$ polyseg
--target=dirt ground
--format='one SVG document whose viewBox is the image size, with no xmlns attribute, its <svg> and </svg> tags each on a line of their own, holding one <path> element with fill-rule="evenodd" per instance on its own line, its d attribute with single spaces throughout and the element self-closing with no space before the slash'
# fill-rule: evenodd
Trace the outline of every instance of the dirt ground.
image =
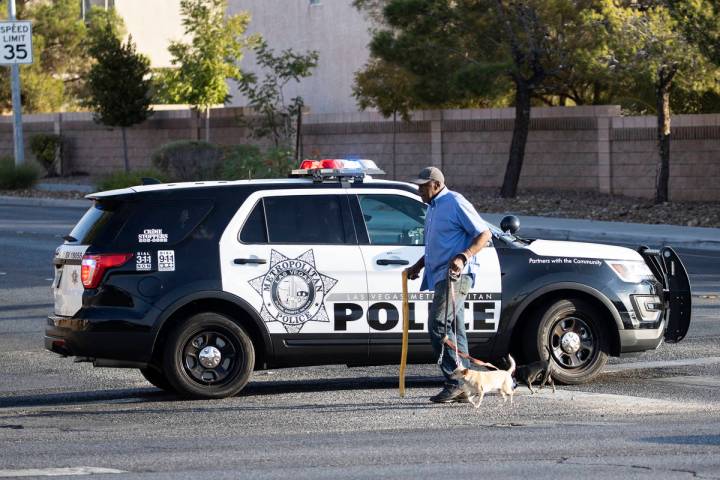
<svg viewBox="0 0 720 480">
<path fill-rule="evenodd" d="M 671 202 L 655 205 L 651 199 L 646 199 L 618 196 L 585 191 L 522 191 L 513 199 L 504 199 L 499 197 L 494 190 L 479 190 L 461 191 L 475 205 L 479 212 L 500 213 L 512 213 L 520 215 L 540 216 L 654 224 L 667 224 L 698 227 L 720 227 L 720 202 Z"/>
</svg>

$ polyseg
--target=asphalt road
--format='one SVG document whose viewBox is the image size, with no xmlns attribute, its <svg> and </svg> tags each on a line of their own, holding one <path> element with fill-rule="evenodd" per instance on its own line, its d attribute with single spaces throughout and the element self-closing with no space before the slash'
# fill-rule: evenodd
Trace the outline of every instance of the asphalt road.
<svg viewBox="0 0 720 480">
<path fill-rule="evenodd" d="M 598 380 L 588 385 L 561 388 L 531 396 L 524 387 L 518 388 L 513 407 L 494 395 L 487 396 L 480 410 L 461 404 L 438 406 L 426 401 L 440 385 L 434 365 L 409 366 L 406 398 L 397 397 L 397 367 L 349 368 L 342 366 L 304 368 L 258 372 L 240 396 L 219 401 L 180 401 L 148 385 L 135 370 L 96 369 L 42 350 L 43 319 L 52 308 L 50 258 L 83 210 L 58 208 L 0 207 L 0 476 L 58 475 L 62 478 L 91 473 L 109 478 L 178 478 L 201 475 L 212 478 L 425 478 L 433 476 L 556 478 L 560 476 L 607 478 L 720 478 L 720 258 L 720 254 L 685 250 L 680 253 L 691 275 L 695 308 L 689 336 L 681 343 L 629 358 L 613 359 Z"/>
</svg>

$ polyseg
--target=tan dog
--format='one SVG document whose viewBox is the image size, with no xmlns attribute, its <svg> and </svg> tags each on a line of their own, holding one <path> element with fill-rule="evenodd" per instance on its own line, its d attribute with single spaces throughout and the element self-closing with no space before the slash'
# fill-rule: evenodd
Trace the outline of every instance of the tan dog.
<svg viewBox="0 0 720 480">
<path fill-rule="evenodd" d="M 457 380 L 464 380 L 464 386 L 470 401 L 476 409 L 480 406 L 486 392 L 499 390 L 504 400 L 507 401 L 506 395 L 510 395 L 510 402 L 512 406 L 514 392 L 512 375 L 515 369 L 516 365 L 512 356 L 508 355 L 510 362 L 510 366 L 509 370 L 478 371 L 462 368 L 456 368 L 451 377 Z M 477 403 L 473 402 L 473 397 L 480 395 Z"/>
</svg>

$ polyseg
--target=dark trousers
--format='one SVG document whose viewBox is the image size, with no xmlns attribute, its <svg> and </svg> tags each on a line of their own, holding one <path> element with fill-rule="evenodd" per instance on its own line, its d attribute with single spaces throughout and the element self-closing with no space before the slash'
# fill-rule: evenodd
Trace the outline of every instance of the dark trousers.
<svg viewBox="0 0 720 480">
<path fill-rule="evenodd" d="M 428 329 L 433 349 L 435 353 L 435 358 L 439 358 L 442 348 L 442 340 L 446 336 L 457 345 L 459 351 L 468 354 L 468 344 L 465 330 L 464 315 L 464 306 L 466 298 L 472 283 L 472 277 L 463 274 L 460 279 L 453 284 L 454 294 L 454 302 L 456 315 L 453 319 L 453 305 L 448 303 L 448 297 L 447 280 L 442 280 L 435 285 L 433 300 L 429 314 Z M 445 385 L 449 387 L 460 387 L 460 382 L 449 377 L 458 366 L 454 350 L 445 345 L 440 368 L 445 378 Z M 469 362 L 465 359 L 459 358 L 460 365 L 468 368 Z"/>
</svg>

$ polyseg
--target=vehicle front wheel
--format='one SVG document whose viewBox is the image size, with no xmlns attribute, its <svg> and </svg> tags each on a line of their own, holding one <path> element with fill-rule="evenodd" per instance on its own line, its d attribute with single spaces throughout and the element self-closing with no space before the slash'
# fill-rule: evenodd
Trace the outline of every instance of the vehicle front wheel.
<svg viewBox="0 0 720 480">
<path fill-rule="evenodd" d="M 223 398 L 235 395 L 247 384 L 254 367 L 255 354 L 251 339 L 242 327 L 227 317 L 216 313 L 208 312 L 193 315 L 179 325 L 169 335 L 163 354 L 163 369 L 170 384 L 181 395 L 196 398 Z"/>
<path fill-rule="evenodd" d="M 545 309 L 538 312 L 535 322 L 531 322 L 531 329 L 527 336 L 526 352 L 530 360 L 548 359 L 548 351 L 552 361 L 553 379 L 565 384 L 578 384 L 587 382 L 597 376 L 607 361 L 609 351 L 606 328 L 597 309 L 587 302 L 579 299 L 564 299 L 551 304 Z"/>
</svg>

